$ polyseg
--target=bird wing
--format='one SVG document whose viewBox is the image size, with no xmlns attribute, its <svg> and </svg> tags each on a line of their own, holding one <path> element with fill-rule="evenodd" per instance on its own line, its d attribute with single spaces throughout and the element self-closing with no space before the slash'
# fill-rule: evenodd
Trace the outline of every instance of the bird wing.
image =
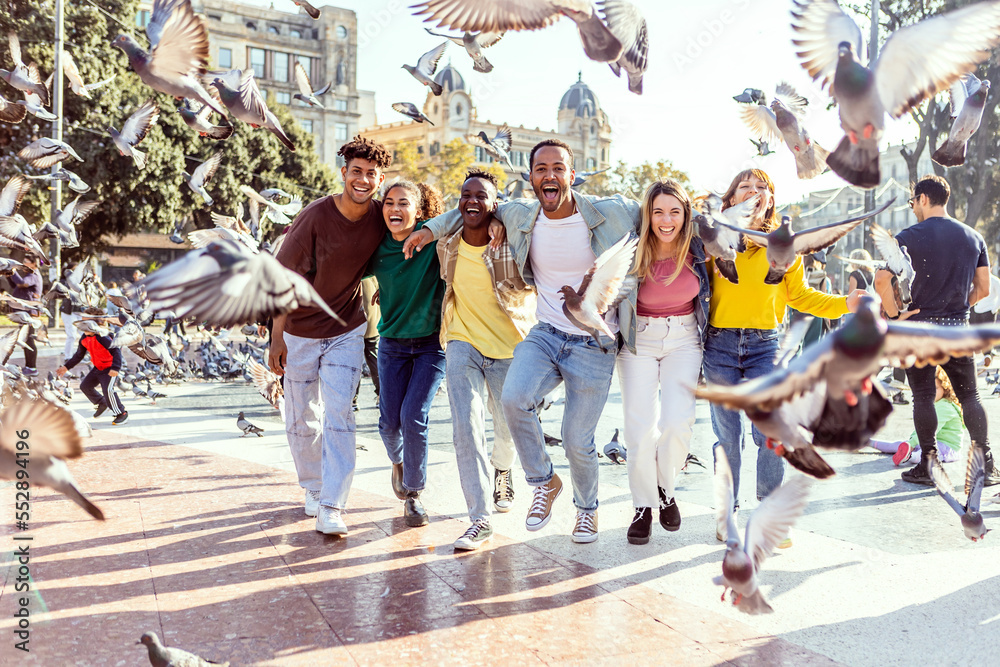
<svg viewBox="0 0 1000 667">
<path fill-rule="evenodd" d="M 971 71 L 990 56 L 990 51 L 1000 43 L 1000 2 L 979 2 L 896 30 L 883 46 L 874 69 L 876 90 L 884 108 L 893 118 L 898 118 L 927 98 L 947 89 L 964 74 Z"/>
<path fill-rule="evenodd" d="M 755 135 L 764 140 L 770 141 L 774 140 L 779 142 L 784 141 L 781 132 L 777 125 L 775 114 L 771 109 L 764 105 L 752 104 L 740 104 L 740 116 L 744 123 Z"/>
<path fill-rule="evenodd" d="M 733 540 L 739 543 L 739 535 L 733 511 L 735 503 L 734 496 L 734 483 L 731 468 L 724 450 L 721 446 L 714 449 L 716 458 L 715 465 L 715 497 L 717 522 L 725 522 L 727 527 L 727 540 Z"/>
<path fill-rule="evenodd" d="M 935 457 L 930 472 L 935 488 L 939 494 L 960 517 L 966 513 L 965 507 L 959 502 L 955 498 L 952 493 L 953 485 L 948 476 L 939 459 Z"/>
<path fill-rule="evenodd" d="M 762 564 L 778 544 L 787 537 L 789 529 L 803 513 L 808 501 L 808 493 L 811 482 L 809 477 L 797 476 L 770 493 L 752 514 L 746 526 L 745 551 L 754 561 L 755 569 L 759 570 Z"/>
<path fill-rule="evenodd" d="M 148 66 L 150 73 L 158 77 L 170 80 L 196 72 L 203 73 L 209 61 L 209 43 L 206 29 L 200 18 L 195 15 L 190 3 L 185 1 L 170 6 L 171 12 L 165 23 L 159 42 L 151 52 L 151 59 Z"/>
<path fill-rule="evenodd" d="M 741 231 L 746 229 L 760 196 L 755 194 L 752 198 L 720 211 L 723 217 L 723 221 L 740 228 Z M 711 206 L 717 206 L 721 209 L 721 198 L 718 202 L 714 202 L 713 198 L 709 197 L 708 201 Z M 718 216 L 713 214 L 713 217 L 718 220 Z"/>
<path fill-rule="evenodd" d="M 102 202 L 102 200 L 91 200 L 93 201 L 78 202 L 75 207 L 72 218 L 70 218 L 70 226 L 73 227 L 83 222 Z"/>
<path fill-rule="evenodd" d="M 620 41 L 623 47 L 622 57 L 635 69 L 641 71 L 645 71 L 647 67 L 649 46 L 647 24 L 643 15 L 632 3 L 621 0 L 604 0 L 600 3 L 604 20 L 612 34 Z"/>
<path fill-rule="evenodd" d="M 456 44 L 464 48 L 464 41 L 463 37 L 457 37 L 433 31 L 429 28 L 425 28 L 425 31 L 431 35 L 447 39 Z"/>
<path fill-rule="evenodd" d="M 561 6 L 573 11 L 592 13 L 591 0 L 496 0 L 492 2 L 483 2 L 479 0 L 426 0 L 412 7 L 416 16 L 427 15 L 426 22 L 437 21 L 437 26 L 462 31 L 477 32 L 481 31 L 496 32 L 511 30 L 535 30 L 547 27 L 561 16 Z"/>
<path fill-rule="evenodd" d="M 429 74 L 435 73 L 439 61 L 447 47 L 448 42 L 444 42 L 431 50 L 423 54 L 420 58 L 417 64 L 417 70 L 424 73 Z"/>
<path fill-rule="evenodd" d="M 253 202 L 267 206 L 271 206 L 271 202 L 247 185 L 240 185 L 238 189 Z"/>
<path fill-rule="evenodd" d="M 134 146 L 141 142 L 146 136 L 152 125 L 157 122 L 159 115 L 159 108 L 154 98 L 150 98 L 131 115 L 123 126 L 120 135 L 129 145 Z"/>
<path fill-rule="evenodd" d="M 797 116 L 802 117 L 805 113 L 808 106 L 808 99 L 798 93 L 796 89 L 789 83 L 782 81 L 777 85 L 775 95 L 783 104 L 787 108 Z"/>
<path fill-rule="evenodd" d="M 15 67 L 23 65 L 19 40 L 16 34 L 12 31 L 8 33 L 8 39 L 10 54 Z"/>
<path fill-rule="evenodd" d="M 922 322 L 894 321 L 888 323 L 888 330 L 882 352 L 885 363 L 903 367 L 915 365 L 921 367 L 930 364 L 939 365 L 954 357 L 970 356 L 978 352 L 985 352 L 1000 343 L 1000 325 L 996 324 L 959 327 L 936 325 Z"/>
<path fill-rule="evenodd" d="M 827 367 L 835 357 L 833 345 L 834 336 L 830 335 L 809 346 L 785 368 L 777 368 L 769 374 L 731 386 L 711 384 L 695 391 L 696 396 L 720 404 L 729 409 L 737 409 L 756 408 L 762 410 L 773 410 L 783 403 L 797 397 L 810 390 L 824 377 Z"/>
<path fill-rule="evenodd" d="M 508 125 L 505 122 L 499 129 L 497 133 L 492 140 L 492 144 L 504 152 L 508 152 L 512 144 L 512 134 Z"/>
<path fill-rule="evenodd" d="M 269 112 L 264 99 L 256 82 L 255 73 L 253 69 L 244 71 L 241 77 L 238 89 L 242 106 L 256 118 L 260 119 L 262 125 L 266 121 L 266 117 Z"/>
<path fill-rule="evenodd" d="M 18 431 L 28 431 L 30 435 L 31 453 L 32 457 L 52 456 L 62 458 L 75 458 L 81 456 L 83 452 L 81 441 L 72 418 L 67 411 L 52 403 L 41 399 L 32 401 L 26 400 L 19 400 L 2 412 L 0 431 L 0 448 L 13 452 L 18 440 L 24 440 L 17 435 Z"/>
<path fill-rule="evenodd" d="M 306 97 L 313 95 L 313 90 L 307 73 L 304 67 L 300 61 L 296 60 L 294 68 L 294 76 L 296 84 L 301 94 Z"/>
<path fill-rule="evenodd" d="M 950 114 L 952 118 L 957 117 L 964 106 L 969 96 L 978 89 L 980 83 L 978 78 L 973 73 L 968 73 L 952 84 L 950 91 Z"/>
<path fill-rule="evenodd" d="M 222 155 L 222 151 L 217 151 L 209 158 L 200 164 L 194 171 L 192 175 L 192 180 L 204 185 L 213 177 L 221 163 Z"/>
<path fill-rule="evenodd" d="M 794 250 L 798 254 L 808 254 L 825 248 L 831 245 L 855 228 L 864 220 L 874 217 L 889 208 L 895 201 L 895 196 L 874 210 L 849 219 L 812 228 L 795 233 L 793 241 Z"/>
<path fill-rule="evenodd" d="M 797 351 L 814 318 L 813 316 L 801 313 L 795 311 L 792 317 L 792 321 L 786 329 L 776 352 L 774 366 L 777 367 L 784 367 L 790 361 Z"/>
<path fill-rule="evenodd" d="M 146 35 L 150 45 L 150 49 L 154 48 L 160 41 L 165 25 L 173 12 L 174 6 L 178 4 L 181 0 L 154 0 L 149 21 L 145 28 Z"/>
<path fill-rule="evenodd" d="M 985 482 L 985 456 L 981 448 L 972 443 L 969 449 L 964 490 L 967 497 L 966 511 L 979 513 L 981 504 L 981 497 Z"/>
<path fill-rule="evenodd" d="M 405 102 L 407 103 L 393 103 L 392 108 L 396 111 L 401 113 L 405 115 L 420 115 L 420 111 L 418 110 L 416 106 L 411 103 Z"/>
<path fill-rule="evenodd" d="M 769 233 L 759 230 L 754 230 L 746 228 L 742 228 L 729 223 L 728 221 L 716 219 L 716 224 L 735 232 L 744 234 L 753 237 L 759 245 L 767 247 L 769 243 Z"/>
<path fill-rule="evenodd" d="M 477 135 L 467 134 L 465 138 L 466 138 L 467 142 L 480 147 L 487 149 L 493 150 L 493 146 L 489 142 L 485 141 Z"/>
<path fill-rule="evenodd" d="M 31 187 L 31 182 L 21 175 L 18 174 L 11 177 L 0 192 L 0 215 L 9 216 L 13 215 L 17 210 L 23 198 Z"/>
<path fill-rule="evenodd" d="M 596 260 L 592 269 L 592 276 L 589 284 L 584 291 L 582 307 L 585 311 L 601 314 L 606 312 L 620 293 L 627 274 L 631 266 L 638 240 L 637 238 L 626 235 L 600 255 Z"/>
<path fill-rule="evenodd" d="M 115 79 L 117 75 L 115 74 L 110 77 L 90 84 L 85 84 L 84 87 L 85 90 L 89 91 L 97 89 L 109 83 Z"/>
<path fill-rule="evenodd" d="M 228 229 L 234 229 L 237 224 L 237 218 L 235 217 L 223 215 L 211 210 L 210 215 L 212 222 L 216 224 L 216 226 Z"/>
<path fill-rule="evenodd" d="M 194 248 L 203 248 L 214 242 L 224 239 L 236 242 L 240 241 L 239 234 L 233 229 L 222 226 L 209 229 L 200 229 L 192 231 L 188 234 L 188 238 Z"/>
<path fill-rule="evenodd" d="M 909 268 L 909 273 L 913 273 L 912 264 L 907 256 L 903 252 L 898 242 L 891 233 L 877 224 L 872 224 L 871 229 L 871 235 L 876 249 L 879 255 L 886 263 L 887 268 L 897 276 L 904 275 Z"/>
<path fill-rule="evenodd" d="M 797 37 L 792 40 L 797 49 L 796 53 L 802 65 L 814 80 L 821 80 L 821 88 L 832 82 L 839 56 L 839 44 L 846 41 L 852 45 L 855 54 L 862 54 L 862 35 L 857 25 L 841 8 L 836 0 L 794 0 L 792 28 Z"/>
<path fill-rule="evenodd" d="M 67 76 L 74 91 L 86 90 L 84 81 L 74 60 L 69 51 L 63 50 L 61 62 L 64 74 Z"/>
<path fill-rule="evenodd" d="M 853 259 L 849 257 L 845 257 L 840 255 L 835 254 L 832 256 L 843 262 L 857 266 L 865 267 L 874 271 L 875 270 L 883 269 L 887 266 L 884 260 L 875 260 Z"/>
<path fill-rule="evenodd" d="M 277 408 L 279 398 L 283 395 L 283 390 L 277 376 L 266 367 L 248 356 L 247 363 L 255 386 L 262 396 Z"/>
<path fill-rule="evenodd" d="M 502 38 L 504 34 L 503 30 L 498 32 L 481 32 L 476 36 L 476 40 L 481 48 L 488 48 L 498 43 Z"/>
</svg>

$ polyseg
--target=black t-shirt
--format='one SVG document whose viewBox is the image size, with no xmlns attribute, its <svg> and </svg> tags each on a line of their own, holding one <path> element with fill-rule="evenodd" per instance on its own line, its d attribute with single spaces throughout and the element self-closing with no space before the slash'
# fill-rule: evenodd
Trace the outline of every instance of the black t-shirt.
<svg viewBox="0 0 1000 667">
<path fill-rule="evenodd" d="M 857 286 L 857 289 L 866 290 L 870 283 L 868 276 L 865 272 L 859 270 L 855 270 L 850 273 L 849 278 L 854 278 Z"/>
<path fill-rule="evenodd" d="M 901 246 L 905 246 L 910 256 L 915 273 L 910 310 L 922 310 L 911 319 L 917 321 L 932 318 L 967 318 L 969 310 L 968 297 L 977 267 L 990 267 L 984 239 L 977 231 L 951 217 L 932 217 L 899 232 L 895 237 Z"/>
</svg>

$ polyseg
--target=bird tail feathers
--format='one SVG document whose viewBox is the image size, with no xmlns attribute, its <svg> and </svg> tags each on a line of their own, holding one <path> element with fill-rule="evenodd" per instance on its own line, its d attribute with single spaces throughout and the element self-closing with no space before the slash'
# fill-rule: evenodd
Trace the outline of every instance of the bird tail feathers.
<svg viewBox="0 0 1000 667">
<path fill-rule="evenodd" d="M 944 142 L 931 156 L 933 161 L 943 166 L 950 167 L 959 166 L 965 163 L 967 146 L 967 142 L 953 142 L 949 139 Z"/>
<path fill-rule="evenodd" d="M 146 154 L 133 146 L 131 150 L 131 155 L 133 159 L 137 169 L 143 170 L 145 166 L 146 162 Z"/>
<path fill-rule="evenodd" d="M 833 171 L 853 185 L 867 189 L 876 187 L 880 181 L 879 155 L 876 142 L 870 141 L 863 141 L 853 145 L 849 138 L 845 135 L 834 152 L 827 157 L 826 163 Z"/>
<path fill-rule="evenodd" d="M 479 58 L 474 60 L 474 71 L 482 73 L 488 73 L 493 70 L 493 66 L 483 55 Z"/>
<path fill-rule="evenodd" d="M 428 84 L 432 91 L 435 96 L 440 96 L 443 91 L 442 85 L 434 81 L 432 81 Z"/>
</svg>

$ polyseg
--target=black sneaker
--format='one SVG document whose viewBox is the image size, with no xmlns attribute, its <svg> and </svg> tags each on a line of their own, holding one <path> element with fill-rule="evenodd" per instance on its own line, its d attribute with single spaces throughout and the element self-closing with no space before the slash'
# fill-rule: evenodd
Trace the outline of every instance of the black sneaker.
<svg viewBox="0 0 1000 667">
<path fill-rule="evenodd" d="M 985 455 L 985 460 L 984 469 L 985 475 L 984 486 L 991 486 L 1000 484 L 1000 475 L 995 467 L 992 451 L 987 448 Z"/>
<path fill-rule="evenodd" d="M 38 375 L 38 371 L 32 367 L 22 367 L 22 374 L 29 377 L 34 377 Z"/>
<path fill-rule="evenodd" d="M 652 508 L 646 507 L 636 508 L 633 520 L 627 532 L 627 539 L 630 544 L 642 545 L 648 543 L 651 535 L 652 517 Z"/>
<path fill-rule="evenodd" d="M 934 483 L 930 475 L 930 459 L 926 458 L 921 458 L 920 462 L 912 468 L 906 471 L 901 474 L 901 479 L 906 482 L 933 487 Z"/>
<path fill-rule="evenodd" d="M 410 492 L 404 504 L 404 519 L 407 526 L 414 527 L 426 526 L 429 522 L 428 516 L 419 499 L 417 492 Z"/>
<path fill-rule="evenodd" d="M 100 417 L 109 407 L 106 401 L 103 398 L 98 405 L 94 413 L 93 417 L 96 418 Z"/>
<path fill-rule="evenodd" d="M 681 517 L 678 506 L 673 498 L 666 499 L 664 488 L 658 487 L 659 499 L 659 524 L 666 530 L 672 532 L 679 530 L 681 523 Z"/>
<path fill-rule="evenodd" d="M 493 500 L 495 510 L 500 513 L 505 513 L 510 511 L 514 496 L 514 492 L 511 479 L 510 470 L 503 470 L 495 469 Z"/>
<path fill-rule="evenodd" d="M 123 425 L 127 423 L 128 419 L 128 413 L 129 412 L 125 411 L 116 416 L 112 423 L 115 425 Z"/>
<path fill-rule="evenodd" d="M 480 519 L 474 522 L 465 532 L 453 545 L 456 551 L 469 551 L 476 550 L 491 539 L 493 532 L 492 528 L 488 521 Z"/>
</svg>

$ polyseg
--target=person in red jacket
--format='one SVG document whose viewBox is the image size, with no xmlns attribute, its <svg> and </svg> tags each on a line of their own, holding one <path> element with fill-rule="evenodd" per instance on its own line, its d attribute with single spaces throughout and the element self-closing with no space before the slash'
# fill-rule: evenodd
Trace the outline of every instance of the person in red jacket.
<svg viewBox="0 0 1000 667">
<path fill-rule="evenodd" d="M 83 332 L 74 355 L 55 371 L 59 377 L 78 364 L 89 351 L 93 367 L 81 382 L 80 388 L 84 395 L 97 407 L 93 417 L 98 417 L 110 407 L 115 417 L 113 425 L 124 425 L 128 419 L 128 413 L 115 390 L 118 375 L 122 365 L 122 355 L 120 349 L 111 347 L 111 338 L 107 329 L 100 327 L 92 320 L 80 320 L 74 324 Z M 100 383 L 104 396 L 95 389 Z"/>
</svg>

